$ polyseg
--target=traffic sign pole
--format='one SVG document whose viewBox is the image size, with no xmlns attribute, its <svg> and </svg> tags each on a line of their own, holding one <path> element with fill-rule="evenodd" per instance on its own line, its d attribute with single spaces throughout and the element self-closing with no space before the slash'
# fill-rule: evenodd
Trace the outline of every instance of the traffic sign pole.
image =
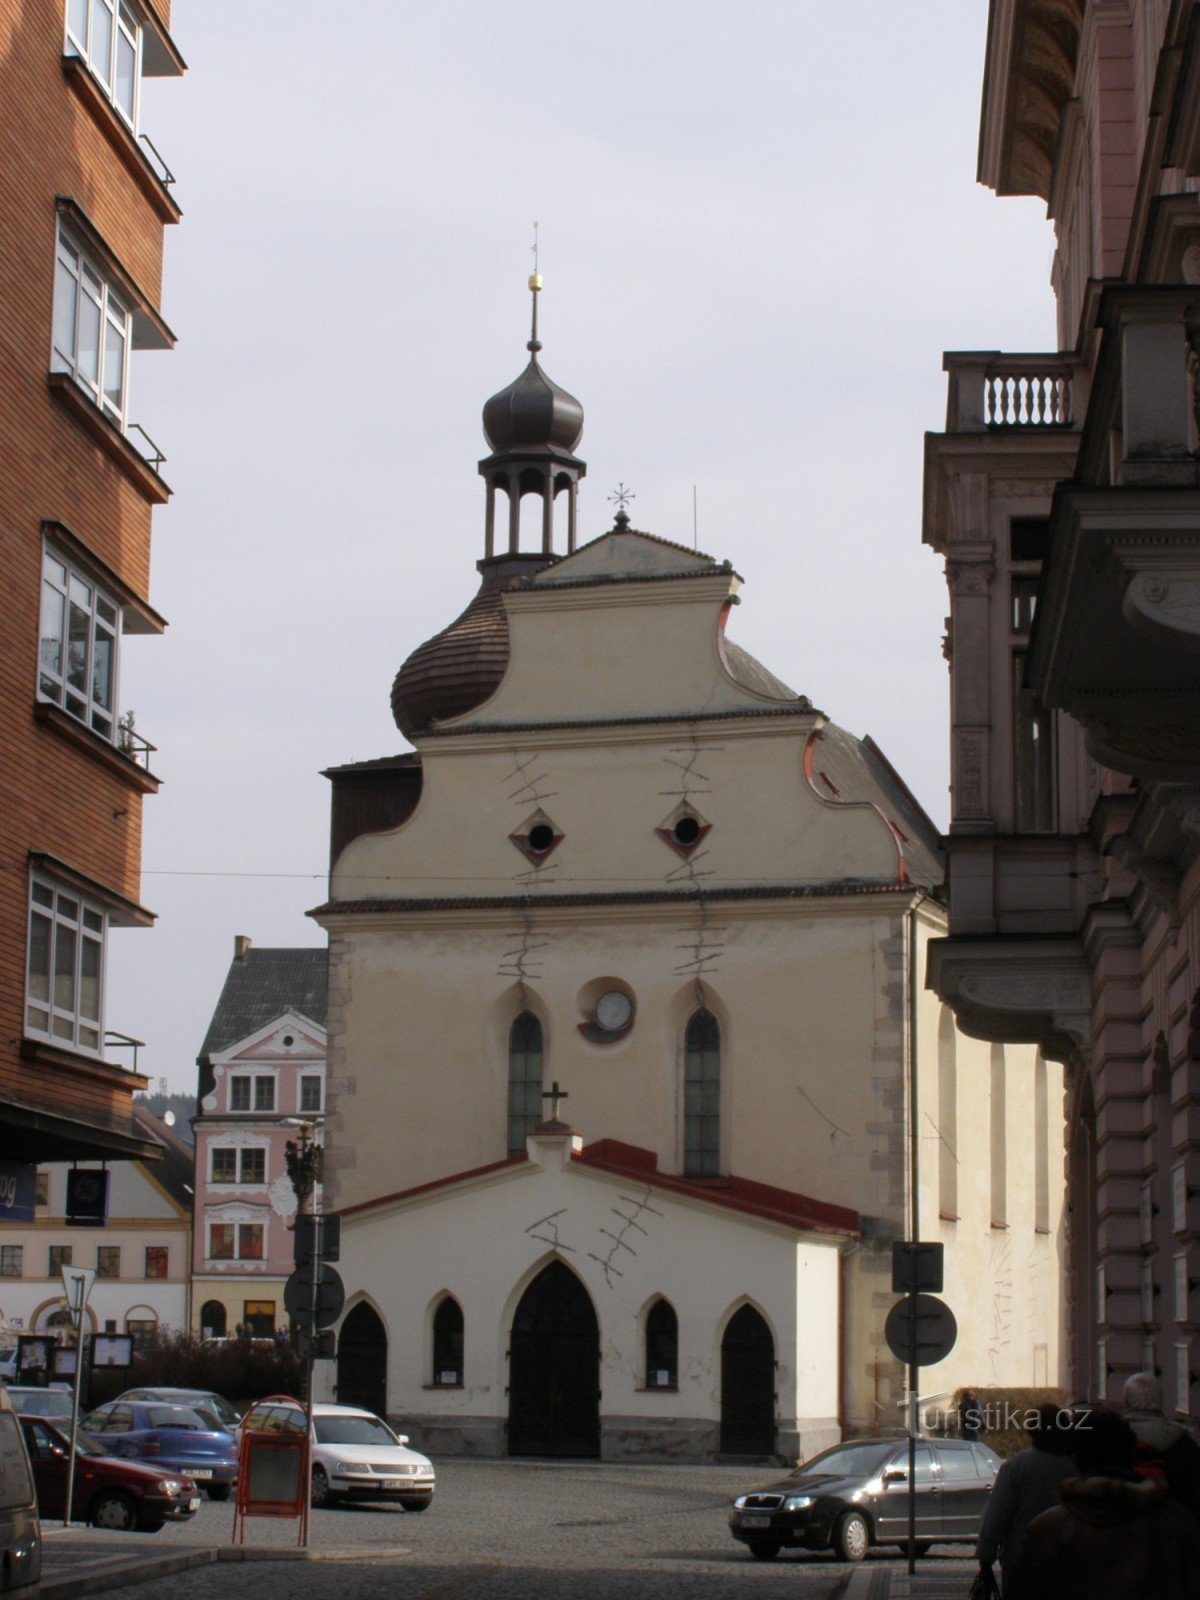
<svg viewBox="0 0 1200 1600">
<path fill-rule="evenodd" d="M 80 1390 L 82 1376 L 84 1335 L 83 1328 L 84 1314 L 89 1293 L 95 1275 L 92 1269 L 64 1267 L 62 1273 L 65 1294 L 76 1335 L 76 1362 L 73 1386 L 66 1495 L 64 1509 L 64 1529 L 70 1529 L 75 1478 Z"/>
</svg>

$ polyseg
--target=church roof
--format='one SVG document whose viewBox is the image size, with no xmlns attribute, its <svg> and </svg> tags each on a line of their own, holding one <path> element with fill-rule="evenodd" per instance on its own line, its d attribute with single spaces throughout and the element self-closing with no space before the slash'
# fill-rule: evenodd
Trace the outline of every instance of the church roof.
<svg viewBox="0 0 1200 1600">
<path fill-rule="evenodd" d="M 716 1179 L 692 1179 L 659 1172 L 657 1155 L 652 1151 L 613 1140 L 599 1140 L 572 1155 L 572 1165 L 650 1185 L 658 1189 L 806 1232 L 848 1237 L 860 1234 L 859 1212 L 734 1175 Z M 506 1158 L 342 1208 L 342 1216 L 360 1214 L 490 1176 L 532 1166 L 527 1155 Z M 557 1125 L 565 1136 L 573 1131 L 565 1125 Z"/>
<path fill-rule="evenodd" d="M 233 959 L 197 1061 L 203 1066 L 212 1056 L 226 1050 L 290 1010 L 325 1028 L 327 1013 L 327 951 L 325 947 L 255 948 L 251 946 Z"/>
</svg>

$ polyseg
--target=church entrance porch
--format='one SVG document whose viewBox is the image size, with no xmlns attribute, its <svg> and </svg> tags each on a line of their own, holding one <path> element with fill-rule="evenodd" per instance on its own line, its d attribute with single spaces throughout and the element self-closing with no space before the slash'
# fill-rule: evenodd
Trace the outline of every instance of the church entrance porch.
<svg viewBox="0 0 1200 1600">
<path fill-rule="evenodd" d="M 721 1401 L 720 1450 L 722 1454 L 757 1456 L 774 1455 L 776 1451 L 775 1349 L 772 1334 L 763 1317 L 752 1306 L 744 1305 L 730 1320 L 723 1337 L 721 1351 Z"/>
<path fill-rule="evenodd" d="M 579 1280 L 561 1261 L 553 1261 L 536 1277 L 522 1296 L 514 1315 L 510 1344 L 510 1393 L 508 1439 L 510 1456 L 597 1458 L 600 1452 L 599 1399 L 599 1328 L 591 1300 Z"/>
<path fill-rule="evenodd" d="M 364 1301 L 356 1305 L 345 1318 L 338 1340 L 337 1369 L 337 1403 L 371 1411 L 385 1419 L 387 1414 L 387 1336 L 382 1321 L 372 1307 Z"/>
</svg>

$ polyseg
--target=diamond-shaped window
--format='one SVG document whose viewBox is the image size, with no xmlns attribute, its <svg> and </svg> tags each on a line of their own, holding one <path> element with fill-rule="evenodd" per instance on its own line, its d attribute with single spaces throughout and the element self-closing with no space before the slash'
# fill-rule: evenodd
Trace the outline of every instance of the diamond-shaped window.
<svg viewBox="0 0 1200 1600">
<path fill-rule="evenodd" d="M 514 832 L 509 835 L 514 845 L 534 864 L 539 865 L 549 857 L 561 842 L 564 836 L 553 821 L 539 808 Z"/>
<path fill-rule="evenodd" d="M 682 801 L 655 831 L 662 840 L 680 856 L 686 859 L 698 848 L 712 827 L 687 801 Z"/>
</svg>

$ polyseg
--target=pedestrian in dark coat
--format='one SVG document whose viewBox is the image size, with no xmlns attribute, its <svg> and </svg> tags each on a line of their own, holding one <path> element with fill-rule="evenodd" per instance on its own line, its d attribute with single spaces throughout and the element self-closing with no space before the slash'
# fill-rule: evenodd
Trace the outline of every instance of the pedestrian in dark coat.
<svg viewBox="0 0 1200 1600">
<path fill-rule="evenodd" d="M 1135 1438 L 1131 1426 L 1114 1411 L 1081 1408 L 1073 1427 L 1073 1451 L 1080 1476 L 1067 1479 L 1060 1488 L 1062 1506 L 1042 1513 L 1031 1525 L 1016 1564 L 1005 1583 L 1004 1600 L 1200 1600 L 1200 1530 L 1191 1515 L 1168 1497 L 1164 1484 L 1138 1477 L 1133 1468 Z"/>
<path fill-rule="evenodd" d="M 965 1391 L 958 1402 L 958 1413 L 959 1435 L 963 1440 L 979 1440 L 982 1430 L 982 1409 L 978 1400 L 971 1391 Z"/>
<path fill-rule="evenodd" d="M 987 1503 L 975 1552 L 981 1567 L 990 1567 L 998 1558 L 1005 1581 L 1013 1569 L 1031 1523 L 1041 1513 L 1059 1504 L 1059 1487 L 1076 1473 L 1075 1463 L 1067 1453 L 1068 1434 L 1059 1425 L 1059 1408 L 1052 1404 L 1040 1406 L 1028 1430 L 1029 1447 L 1002 1462 Z"/>
</svg>

